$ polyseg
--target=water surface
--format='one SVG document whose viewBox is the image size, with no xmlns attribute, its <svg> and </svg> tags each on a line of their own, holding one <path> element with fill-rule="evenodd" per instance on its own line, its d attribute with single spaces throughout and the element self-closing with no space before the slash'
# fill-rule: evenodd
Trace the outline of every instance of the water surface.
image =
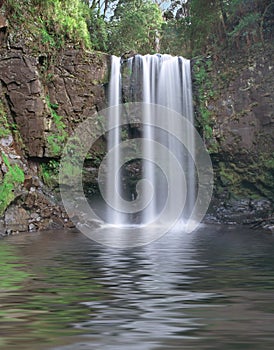
<svg viewBox="0 0 274 350">
<path fill-rule="evenodd" d="M 80 350 L 95 349 L 116 350 L 231 349 L 252 349 L 261 350 L 272 349 L 274 345 L 274 237 L 265 233 L 232 226 L 202 226 L 195 233 L 187 234 L 180 232 L 168 234 L 161 239 L 146 246 L 127 250 L 112 249 L 99 245 L 77 232 L 52 232 L 21 235 L 6 238 L 0 241 L 0 349 L 44 350 Z"/>
</svg>

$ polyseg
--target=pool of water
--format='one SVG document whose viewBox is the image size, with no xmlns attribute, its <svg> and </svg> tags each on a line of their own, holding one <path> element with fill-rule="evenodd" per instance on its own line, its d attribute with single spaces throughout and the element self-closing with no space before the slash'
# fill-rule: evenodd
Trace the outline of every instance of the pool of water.
<svg viewBox="0 0 274 350">
<path fill-rule="evenodd" d="M 273 349 L 274 343 L 274 236 L 236 226 L 216 226 L 201 226 L 195 233 L 185 234 L 181 232 L 171 233 L 146 246 L 124 250 L 107 248 L 94 242 L 77 232 L 52 232 L 20 235 L 6 238 L 0 241 L 0 349 L 41 350 L 84 350 L 91 349 L 118 350 L 229 349 L 249 349 L 260 350 Z"/>
</svg>

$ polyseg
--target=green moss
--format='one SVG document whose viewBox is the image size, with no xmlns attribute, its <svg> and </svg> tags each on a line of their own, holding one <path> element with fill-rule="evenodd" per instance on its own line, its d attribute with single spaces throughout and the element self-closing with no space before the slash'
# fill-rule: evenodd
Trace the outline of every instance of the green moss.
<svg viewBox="0 0 274 350">
<path fill-rule="evenodd" d="M 221 188 L 225 188 L 231 196 L 250 198 L 258 198 L 265 197 L 272 201 L 274 197 L 274 154 L 263 154 L 257 159 L 248 162 L 242 163 L 238 160 L 237 164 L 232 162 L 219 162 L 215 172 L 218 174 L 216 186 L 217 192 L 221 192 Z"/>
<path fill-rule="evenodd" d="M 50 160 L 50 161 L 46 163 L 42 163 L 40 166 L 40 177 L 41 177 L 43 181 L 48 187 L 53 188 L 57 187 L 59 183 L 59 169 L 60 165 L 59 161 L 55 160 Z M 73 164 L 73 159 L 69 158 L 69 161 L 65 162 L 63 160 L 63 164 L 64 168 L 63 171 L 67 177 L 71 179 L 76 178 L 83 175 L 82 174 L 82 166 L 77 163 Z"/>
<path fill-rule="evenodd" d="M 258 176 L 257 174 L 258 187 L 263 195 L 269 198 L 269 199 L 273 201 L 274 195 L 274 155 L 273 153 L 268 156 L 262 154 L 259 163 Z"/>
<path fill-rule="evenodd" d="M 63 117 L 58 115 L 55 109 L 59 109 L 57 104 L 52 104 L 47 96 L 46 101 L 48 106 L 50 110 L 53 123 L 55 127 L 56 132 L 51 134 L 47 138 L 47 142 L 50 150 L 53 156 L 59 156 L 62 151 L 65 141 L 67 140 L 68 134 L 66 131 L 66 126 L 63 122 Z"/>
<path fill-rule="evenodd" d="M 49 187 L 51 187 L 51 188 L 56 186 L 58 182 L 58 178 L 59 162 L 55 160 L 51 160 L 47 163 L 44 163 L 40 165 L 40 175 L 44 183 Z"/>
<path fill-rule="evenodd" d="M 197 118 L 202 135 L 208 147 L 209 152 L 212 153 L 216 152 L 218 150 L 218 146 L 214 139 L 213 135 L 213 131 L 214 121 L 212 112 L 208 108 L 209 101 L 215 98 L 215 93 L 212 82 L 209 78 L 208 72 L 212 71 L 212 61 L 207 59 L 208 60 L 200 59 L 196 59 L 193 69 L 194 75 L 195 84 L 197 88 L 198 92 L 198 99 L 197 103 L 198 109 L 198 118 Z"/>
<path fill-rule="evenodd" d="M 0 186 L 0 216 L 2 215 L 8 206 L 13 200 L 15 198 L 14 191 L 17 185 L 18 185 L 24 182 L 24 173 L 22 169 L 17 165 L 13 165 L 13 167 L 9 162 L 8 158 L 3 152 L 2 154 L 2 158 L 8 170 L 8 171 L 5 175 L 2 183 Z"/>
</svg>

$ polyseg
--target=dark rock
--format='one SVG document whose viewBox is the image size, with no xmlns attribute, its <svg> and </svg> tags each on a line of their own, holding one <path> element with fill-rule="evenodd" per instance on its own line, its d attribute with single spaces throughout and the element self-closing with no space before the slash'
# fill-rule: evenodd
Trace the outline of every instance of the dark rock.
<svg viewBox="0 0 274 350">
<path fill-rule="evenodd" d="M 64 226 L 64 222 L 60 219 L 62 218 L 54 217 L 49 221 L 49 222 L 47 226 L 47 229 L 62 229 Z"/>
<path fill-rule="evenodd" d="M 267 45 L 263 51 L 255 49 L 245 54 L 233 54 L 220 57 L 209 65 L 210 70 L 205 59 L 192 62 L 193 70 L 193 82 L 196 118 L 198 123 L 203 124 L 201 113 L 201 106 L 209 111 L 208 125 L 204 126 L 212 129 L 212 136 L 204 138 L 212 157 L 215 177 L 215 185 L 213 199 L 210 213 L 216 221 L 227 222 L 250 223 L 254 220 L 265 220 L 271 213 L 273 209 L 274 187 L 274 165 L 273 161 L 274 143 L 273 100 L 274 87 L 273 52 L 273 45 Z M 205 81 L 201 82 L 195 73 L 202 64 L 207 73 Z M 203 107 L 199 96 L 202 90 L 205 101 Z M 204 132 L 201 126 L 200 133 Z M 263 198 L 257 200 L 252 198 Z"/>
<path fill-rule="evenodd" d="M 128 51 L 124 53 L 121 57 L 122 59 L 126 60 L 136 55 L 136 52 L 132 50 L 130 51 Z"/>
<path fill-rule="evenodd" d="M 225 202 L 219 201 L 215 198 L 209 212 L 205 218 L 205 222 L 213 223 L 214 222 L 230 224 L 246 224 L 252 227 L 258 227 L 265 228 L 272 225 L 271 221 L 272 219 L 273 205 L 270 200 L 263 199 L 259 200 L 241 199 L 226 200 Z"/>
<path fill-rule="evenodd" d="M 25 155 L 31 157 L 57 156 L 53 155 L 47 140 L 50 135 L 57 132 L 56 126 L 52 120 L 51 113 L 45 101 L 46 94 L 46 90 L 49 91 L 50 102 L 59 106 L 57 112 L 61 117 L 70 133 L 75 127 L 78 121 L 81 121 L 89 117 L 96 111 L 105 107 L 105 91 L 103 85 L 106 81 L 108 69 L 108 56 L 89 53 L 84 53 L 83 51 L 70 49 L 62 51 L 62 56 L 55 60 L 59 63 L 54 66 L 54 72 L 47 86 L 44 85 L 40 69 L 39 59 L 22 53 L 17 50 L 10 50 L 1 55 L 0 62 L 0 80 L 6 92 L 7 102 L 15 122 L 18 126 L 22 140 L 25 146 Z"/>
<path fill-rule="evenodd" d="M 34 189 L 39 187 L 40 185 L 41 187 L 41 183 L 38 177 L 36 176 L 29 175 L 25 175 L 24 186 L 28 191 L 32 189 L 30 188 L 34 188 Z"/>
<path fill-rule="evenodd" d="M 8 232 L 21 232 L 28 231 L 28 227 L 29 213 L 24 209 L 15 205 L 12 205 L 6 210 L 4 219 L 5 225 L 5 230 Z"/>
<path fill-rule="evenodd" d="M 258 200 L 251 200 L 249 204 L 251 209 L 255 211 L 257 214 L 258 215 L 262 215 L 266 216 L 271 212 L 272 208 L 272 204 L 270 200 L 265 199 L 262 199 Z"/>
<path fill-rule="evenodd" d="M 6 93 L 9 106 L 15 122 L 18 126 L 21 136 L 26 147 L 26 153 L 30 156 L 43 156 L 44 138 L 44 123 L 43 119 L 46 113 L 46 108 L 44 100 L 44 92 L 39 77 L 36 60 L 35 58 L 27 56 L 17 52 L 8 52 L 5 57 L 0 58 L 0 79 L 6 90 Z M 33 86 L 36 85 L 35 92 L 33 92 Z"/>
<path fill-rule="evenodd" d="M 7 36 L 8 22 L 6 17 L 1 14 L 0 15 L 0 46 L 1 46 L 5 43 Z M 0 5 L 0 9 L 1 7 L 3 2 L 1 0 Z"/>
<path fill-rule="evenodd" d="M 8 27 L 8 23 L 7 18 L 2 15 L 1 13 L 0 16 L 0 30 L 3 30 L 7 28 Z"/>
<path fill-rule="evenodd" d="M 57 200 L 57 193 L 51 193 L 40 180 L 40 158 L 44 161 L 44 157 L 60 157 L 62 149 L 62 143 L 58 154 L 53 152 L 48 140 L 52 135 L 55 140 L 58 136 L 58 128 L 53 117 L 53 112 L 60 116 L 65 126 L 65 131 L 68 135 L 77 127 L 78 123 L 89 117 L 97 111 L 106 107 L 105 89 L 104 85 L 107 81 L 110 57 L 106 55 L 97 53 L 91 53 L 72 48 L 68 48 L 59 53 L 55 52 L 55 63 L 51 66 L 50 57 L 46 54 L 31 55 L 29 48 L 19 47 L 8 49 L 3 46 L 1 50 L 0 63 L 0 90 L 1 102 L 6 106 L 9 122 L 14 124 L 18 130 L 21 138 L 20 143 L 11 137 L 1 138 L 0 146 L 5 148 L 5 152 L 9 157 L 11 164 L 18 164 L 26 172 L 23 188 L 18 188 L 13 203 L 5 212 L 5 220 L 1 225 L 1 230 L 5 233 L 40 230 L 44 230 L 52 227 L 57 228 L 74 226 Z M 8 171 L 7 167 L 2 160 L 0 152 L 0 181 Z M 4 22 L 0 15 L 0 31 Z M 46 101 L 49 96 L 50 107 Z"/>
</svg>

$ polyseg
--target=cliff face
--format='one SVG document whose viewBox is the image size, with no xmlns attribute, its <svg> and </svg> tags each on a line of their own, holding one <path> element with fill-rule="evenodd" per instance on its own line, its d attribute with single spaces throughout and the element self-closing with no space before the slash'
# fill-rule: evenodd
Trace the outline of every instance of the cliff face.
<svg viewBox="0 0 274 350">
<path fill-rule="evenodd" d="M 108 71 L 109 59 L 108 55 L 93 53 L 67 46 L 53 55 L 39 51 L 33 52 L 21 42 L 10 45 L 8 37 L 2 31 L 0 54 L 0 190 L 0 233 L 45 229 L 54 227 L 71 226 L 70 222 L 58 200 L 58 191 L 54 191 L 58 170 L 58 160 L 61 154 L 63 146 L 68 136 L 80 122 L 97 111 L 105 107 L 105 89 L 104 85 L 108 79 Z"/>
<path fill-rule="evenodd" d="M 2 50 L 0 61 L 0 76 L 2 96 L 2 100 L 7 107 L 11 118 L 18 128 L 24 147 L 24 154 L 28 157 L 39 157 L 37 158 L 60 156 L 60 152 L 54 153 L 49 141 L 51 136 L 58 138 L 58 126 L 52 115 L 52 108 L 62 118 L 63 126 L 67 133 L 71 132 L 77 123 L 104 107 L 105 103 L 104 84 L 107 80 L 108 57 L 103 55 L 89 53 L 73 49 L 65 49 L 55 57 L 55 64 L 47 70 L 47 56 L 42 55 L 37 57 L 24 54 L 22 50 Z"/>
<path fill-rule="evenodd" d="M 215 172 L 215 191 L 212 210 L 219 219 L 231 222 L 253 221 L 258 217 L 271 216 L 271 208 L 274 196 L 274 119 L 273 107 L 274 83 L 273 45 L 268 45 L 262 48 L 253 49 L 248 52 L 231 53 L 225 57 L 210 57 L 194 61 L 193 68 L 196 117 L 198 122 L 208 133 L 204 133 L 205 141 L 211 154 Z"/>
</svg>

